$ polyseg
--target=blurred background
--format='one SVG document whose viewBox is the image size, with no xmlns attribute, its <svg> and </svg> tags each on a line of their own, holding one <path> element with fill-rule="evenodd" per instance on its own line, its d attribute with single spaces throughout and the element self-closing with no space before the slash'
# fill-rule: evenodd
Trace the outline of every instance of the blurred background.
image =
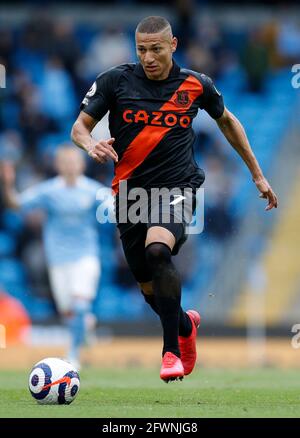
<svg viewBox="0 0 300 438">
<path fill-rule="evenodd" d="M 54 175 L 53 159 L 57 148 L 70 140 L 70 130 L 79 111 L 80 102 L 98 74 L 110 67 L 124 62 L 135 62 L 134 31 L 138 22 L 147 15 L 161 15 L 169 19 L 180 44 L 174 58 L 181 66 L 205 73 L 212 77 L 224 97 L 225 104 L 241 121 L 262 168 L 280 198 L 278 211 L 264 212 L 265 202 L 260 200 L 247 168 L 224 138 L 215 123 L 204 111 L 200 111 L 194 123 L 197 138 L 194 146 L 197 163 L 206 171 L 205 192 L 205 228 L 203 234 L 190 236 L 175 261 L 183 278 L 183 308 L 198 308 L 202 316 L 200 338 L 204 345 L 201 353 L 204 365 L 225 363 L 288 364 L 299 366 L 300 352 L 291 347 L 292 327 L 300 321 L 300 265 L 299 261 L 300 187 L 300 152 L 299 143 L 300 89 L 292 86 L 292 65 L 300 63 L 300 9 L 296 2 L 238 4 L 233 2 L 187 0 L 168 2 L 164 0 L 147 2 L 130 0 L 86 2 L 35 1 L 0 3 L 0 63 L 6 67 L 6 88 L 0 88 L 0 159 L 13 162 L 17 170 L 17 189 L 21 191 Z M 61 345 L 61 327 L 48 279 L 41 235 L 43 219 L 39 213 L 23 216 L 6 208 L 0 197 L 0 323 L 7 326 L 7 347 L 21 341 L 27 345 L 44 347 Z M 98 225 L 101 245 L 102 277 L 93 307 L 98 323 L 98 339 L 103 349 L 117 341 L 117 336 L 144 336 L 137 343 L 151 342 L 160 332 L 160 323 L 144 302 L 125 261 L 115 225 Z M 113 171 L 111 163 L 99 166 L 87 159 L 87 175 L 110 186 Z M 106 117 L 99 124 L 93 134 L 97 138 L 109 136 Z M 24 326 L 30 329 L 24 339 L 21 334 Z"/>
</svg>

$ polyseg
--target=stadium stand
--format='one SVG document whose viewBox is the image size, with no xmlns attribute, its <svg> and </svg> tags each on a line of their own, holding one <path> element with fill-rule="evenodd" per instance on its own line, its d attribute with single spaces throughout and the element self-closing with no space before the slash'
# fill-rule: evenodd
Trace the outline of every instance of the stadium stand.
<svg viewBox="0 0 300 438">
<path fill-rule="evenodd" d="M 79 103 L 97 73 L 108 67 L 101 44 L 109 48 L 111 65 L 135 59 L 132 37 L 125 24 L 105 28 L 99 33 L 96 27 L 86 27 L 80 21 L 55 23 L 50 17 L 33 15 L 29 20 L 1 30 L 0 45 L 0 62 L 7 66 L 8 84 L 0 103 L 0 158 L 14 161 L 18 170 L 18 186 L 20 190 L 53 175 L 53 156 L 57 147 L 69 139 L 71 126 L 78 111 Z M 193 32 L 185 43 L 185 51 L 179 49 L 176 59 L 188 68 L 201 68 L 203 72 L 211 73 L 224 97 L 226 105 L 242 122 L 261 165 L 267 174 L 271 167 L 296 104 L 295 95 L 290 84 L 290 72 L 282 65 L 270 63 L 268 73 L 262 78 L 259 90 L 250 90 L 246 69 L 239 55 L 249 42 L 252 33 L 247 29 L 239 29 L 239 38 L 229 27 L 214 24 L 214 33 L 206 35 L 205 44 L 201 44 L 201 33 Z M 250 175 L 240 159 L 201 112 L 195 123 L 196 133 L 195 156 L 208 175 L 205 190 L 205 233 L 191 237 L 176 262 L 184 277 L 183 305 L 189 307 L 198 303 L 207 294 L 229 244 L 249 210 L 250 200 L 254 195 Z M 46 275 L 41 284 L 33 277 L 38 274 L 28 268 L 28 258 L 36 246 L 32 246 L 32 239 L 25 237 L 29 234 L 40 242 L 38 221 L 31 222 L 2 206 L 0 240 L 0 285 L 7 292 L 21 300 L 34 322 L 48 322 L 55 318 L 56 313 Z M 97 317 L 102 321 L 132 321 L 152 317 L 142 301 L 139 292 L 124 263 L 114 225 L 100 225 L 99 232 L 102 248 L 103 275 L 94 307 Z M 100 169 L 89 161 L 87 174 L 109 185 L 112 176 L 110 164 Z M 196 67 L 192 61 L 195 47 L 201 48 L 201 63 Z M 265 41 L 265 52 L 270 55 L 271 50 Z"/>
</svg>

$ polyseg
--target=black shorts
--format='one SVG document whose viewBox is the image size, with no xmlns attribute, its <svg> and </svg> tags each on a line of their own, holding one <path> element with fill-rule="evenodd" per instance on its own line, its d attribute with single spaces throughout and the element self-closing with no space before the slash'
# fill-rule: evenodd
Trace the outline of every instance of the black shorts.
<svg viewBox="0 0 300 438">
<path fill-rule="evenodd" d="M 158 197 L 147 204 L 140 204 L 139 211 L 141 220 L 134 223 L 128 216 L 131 207 L 134 202 L 128 201 L 125 208 L 119 208 L 120 199 L 116 197 L 116 211 L 117 223 L 124 252 L 129 267 L 137 282 L 147 282 L 152 280 L 152 276 L 146 262 L 145 253 L 145 242 L 148 229 L 154 226 L 159 226 L 167 229 L 175 236 L 175 244 L 172 251 L 172 255 L 178 254 L 179 250 L 187 239 L 186 227 L 190 221 L 196 205 L 196 200 L 195 191 L 191 191 L 188 195 L 182 191 L 180 195 L 179 191 L 166 200 L 162 197 Z M 185 199 L 190 198 L 183 207 L 183 201 L 179 197 L 185 195 Z M 122 220 L 120 212 L 123 212 Z"/>
</svg>

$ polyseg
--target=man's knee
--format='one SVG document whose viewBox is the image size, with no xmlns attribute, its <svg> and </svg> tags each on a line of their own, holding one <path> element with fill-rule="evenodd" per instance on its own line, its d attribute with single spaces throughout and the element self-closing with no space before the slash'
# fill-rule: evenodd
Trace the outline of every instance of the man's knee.
<svg viewBox="0 0 300 438">
<path fill-rule="evenodd" d="M 91 302 L 88 300 L 87 299 L 76 296 L 73 296 L 72 305 L 72 309 L 73 313 L 78 314 L 84 314 L 89 312 L 91 307 Z"/>
<path fill-rule="evenodd" d="M 147 248 L 150 244 L 155 243 L 161 243 L 166 245 L 172 250 L 176 242 L 176 241 L 175 237 L 171 231 L 161 226 L 151 226 L 148 230 L 147 232 L 145 245 Z"/>
<path fill-rule="evenodd" d="M 138 283 L 139 286 L 141 290 L 143 295 L 146 296 L 150 296 L 154 294 L 153 289 L 152 281 L 148 281 L 150 282 L 142 282 Z"/>
<path fill-rule="evenodd" d="M 155 302 L 155 298 L 153 288 L 152 281 L 148 282 L 142 283 L 138 283 L 141 289 L 141 292 L 143 296 L 146 303 L 150 305 L 155 312 L 158 313 L 157 307 Z"/>
<path fill-rule="evenodd" d="M 147 263 L 148 263 L 150 267 L 154 267 L 162 264 L 169 263 L 171 259 L 171 250 L 166 244 L 158 242 L 153 242 L 146 247 L 145 251 Z"/>
</svg>

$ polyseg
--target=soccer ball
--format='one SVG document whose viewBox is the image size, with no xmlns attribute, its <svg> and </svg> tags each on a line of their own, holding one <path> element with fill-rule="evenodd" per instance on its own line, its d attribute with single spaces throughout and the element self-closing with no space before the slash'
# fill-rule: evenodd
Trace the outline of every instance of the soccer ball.
<svg viewBox="0 0 300 438">
<path fill-rule="evenodd" d="M 45 358 L 33 366 L 29 378 L 29 389 L 32 395 L 39 404 L 70 404 L 75 399 L 80 387 L 80 379 L 77 371 L 72 364 L 64 360 L 57 358 Z"/>
</svg>

